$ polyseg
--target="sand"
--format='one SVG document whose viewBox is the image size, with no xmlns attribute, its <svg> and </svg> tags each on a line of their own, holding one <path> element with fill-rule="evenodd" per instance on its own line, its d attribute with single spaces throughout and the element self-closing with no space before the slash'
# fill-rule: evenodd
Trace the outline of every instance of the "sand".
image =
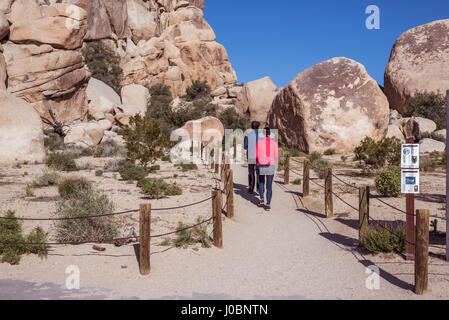
<svg viewBox="0 0 449 320">
<path fill-rule="evenodd" d="M 96 299 L 123 298 L 156 299 L 447 299 L 449 295 L 446 289 L 449 278 L 448 265 L 439 255 L 445 250 L 432 249 L 429 271 L 429 291 L 424 297 L 413 294 L 413 264 L 396 255 L 383 255 L 373 256 L 359 251 L 357 247 L 358 232 L 356 228 L 358 213 L 334 198 L 335 219 L 324 219 L 324 195 L 320 188 L 311 183 L 311 197 L 301 198 L 302 186 L 284 185 L 281 173 L 275 179 L 272 209 L 269 213 L 255 205 L 256 197 L 246 195 L 247 169 L 240 165 L 233 165 L 235 184 L 235 216 L 233 220 L 224 218 L 223 225 L 224 249 L 204 248 L 198 245 L 183 249 L 158 246 L 160 240 L 152 239 L 151 272 L 148 276 L 140 276 L 134 243 L 119 248 L 105 244 L 106 252 L 92 251 L 92 245 L 68 246 L 54 246 L 47 259 L 42 260 L 33 255 L 23 256 L 20 265 L 0 264 L 0 286 L 10 287 L 18 283 L 13 297 L 0 292 L 0 298 L 41 297 L 36 292 L 42 291 L 42 298 L 60 299 L 65 298 Z M 36 189 L 34 198 L 26 198 L 24 187 L 43 167 L 38 165 L 27 165 L 20 168 L 0 168 L 0 212 L 16 209 L 18 216 L 47 217 L 54 209 L 58 191 L 53 187 Z M 184 195 L 151 202 L 153 209 L 194 202 L 208 197 L 215 182 L 208 168 L 200 166 L 198 171 L 189 172 L 175 180 L 183 186 Z M 97 188 L 105 190 L 115 202 L 117 211 L 138 208 L 139 203 L 146 202 L 135 186 L 113 179 L 111 173 L 105 173 L 105 177 L 96 177 L 93 170 L 76 173 L 93 181 Z M 178 221 L 192 224 L 198 216 L 209 217 L 211 213 L 211 203 L 207 202 L 191 208 L 152 213 L 152 234 L 175 230 Z M 418 198 L 416 207 L 430 209 L 432 214 L 443 215 L 441 200 L 444 194 L 444 172 L 422 174 L 422 195 Z M 404 215 L 387 208 L 373 200 L 371 204 L 371 217 L 381 220 L 404 220 Z M 80 268 L 81 292 L 65 290 L 66 269 L 71 264 Z M 380 290 L 371 290 L 366 288 L 366 266 L 375 265 L 381 269 Z M 371 179 L 353 177 L 353 166 L 340 163 L 334 171 L 346 175 L 341 178 L 360 184 L 373 183 Z M 358 191 L 344 192 L 334 179 L 334 189 L 349 203 L 357 207 Z M 123 234 L 132 226 L 138 227 L 138 216 L 134 214 L 122 219 Z M 168 163 L 161 163 L 162 169 L 158 176 L 172 177 L 174 173 L 182 175 Z M 39 224 L 52 233 L 51 223 L 24 222 L 25 231 Z M 384 199 L 403 209 L 406 199 Z M 98 168 L 107 160 L 87 158 Z M 439 230 L 444 232 L 444 223 L 440 221 Z M 337 163 L 337 156 L 328 158 Z M 297 175 L 291 174 L 292 182 Z M 30 175 L 22 176 L 26 170 Z"/>
</svg>

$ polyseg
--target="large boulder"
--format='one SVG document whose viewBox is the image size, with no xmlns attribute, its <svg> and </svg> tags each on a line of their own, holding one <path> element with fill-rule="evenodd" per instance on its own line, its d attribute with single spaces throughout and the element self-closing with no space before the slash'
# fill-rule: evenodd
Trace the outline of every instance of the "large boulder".
<svg viewBox="0 0 449 320">
<path fill-rule="evenodd" d="M 81 120 L 85 118 L 87 111 L 86 89 L 90 74 L 84 67 L 84 60 L 80 52 L 71 50 L 57 50 L 48 45 L 19 45 L 8 43 L 3 45 L 8 77 L 8 91 L 32 104 L 41 116 L 49 118 L 49 110 L 52 110 L 60 122 Z"/>
<path fill-rule="evenodd" d="M 0 163 L 7 164 L 24 161 L 32 161 L 43 162 L 45 158 L 44 138 L 41 119 L 32 106 L 22 99 L 16 97 L 4 90 L 0 90 Z"/>
<path fill-rule="evenodd" d="M 423 92 L 424 91 L 435 92 L 440 91 L 443 95 L 449 87 L 449 19 L 434 22 L 417 27 L 407 31 L 398 38 L 392 50 L 389 62 L 385 72 L 385 93 L 390 103 L 391 107 L 397 110 L 402 114 L 406 111 L 407 103 L 410 97 L 417 91 Z"/>
<path fill-rule="evenodd" d="M 427 138 L 420 141 L 420 153 L 431 153 L 436 151 L 438 152 L 442 152 L 444 151 L 446 146 L 445 143 L 431 139 L 427 139 Z"/>
<path fill-rule="evenodd" d="M 70 127 L 64 139 L 64 144 L 70 144 L 78 146 L 85 148 L 97 145 L 100 143 L 104 135 L 104 128 L 100 124 L 94 123 L 80 123 Z"/>
<path fill-rule="evenodd" d="M 441 137 L 445 139 L 447 138 L 447 131 L 446 129 L 442 129 L 437 131 L 436 131 L 433 133 L 437 136 Z"/>
<path fill-rule="evenodd" d="M 289 146 L 298 148 L 306 152 L 318 151 L 323 152 L 331 147 L 340 153 L 351 152 L 366 135 L 378 141 L 386 137 L 389 123 L 389 107 L 388 102 L 375 80 L 368 75 L 364 66 L 350 59 L 344 58 L 334 58 L 318 64 L 302 72 L 286 87 L 280 90 L 273 102 L 268 117 L 268 122 L 271 127 L 279 130 L 279 137 L 281 142 Z"/>
<path fill-rule="evenodd" d="M 126 105 L 134 105 L 138 109 L 138 113 L 144 115 L 146 112 L 148 104 L 150 98 L 150 94 L 148 88 L 140 85 L 132 84 L 131 85 L 123 86 L 121 92 L 122 103 Z"/>
<path fill-rule="evenodd" d="M 183 136 L 186 135 L 189 140 L 199 141 L 203 141 L 205 146 L 213 142 L 221 141 L 224 137 L 224 127 L 220 120 L 214 117 L 209 116 L 196 120 L 189 121 L 182 127 L 174 132 Z"/>
<path fill-rule="evenodd" d="M 141 0 L 127 0 L 127 7 L 128 25 L 131 31 L 132 35 L 132 41 L 136 44 L 141 40 L 148 40 L 156 36 L 157 27 L 156 18 L 153 13 L 146 8 L 145 3 Z"/>
<path fill-rule="evenodd" d="M 94 115 L 100 113 L 106 114 L 107 113 L 112 113 L 115 106 L 121 104 L 121 99 L 119 95 L 109 86 L 103 82 L 99 80 L 94 78 L 90 78 L 87 88 L 86 92 L 89 104 L 89 114 Z"/>
<path fill-rule="evenodd" d="M 242 114 L 249 113 L 251 121 L 258 121 L 262 123 L 265 123 L 267 119 L 267 114 L 277 93 L 277 87 L 268 76 L 264 78 L 247 83 L 239 93 L 237 97 L 236 108 Z"/>
<path fill-rule="evenodd" d="M 401 129 L 399 125 L 395 124 L 390 124 L 392 125 L 389 125 L 387 133 L 386 138 L 396 138 L 400 140 L 405 143 L 405 139 L 404 134 Z"/>
<path fill-rule="evenodd" d="M 33 20 L 23 18 L 16 21 L 10 26 L 10 40 L 15 43 L 22 44 L 27 44 L 35 42 L 52 45 L 54 48 L 65 49 L 73 49 L 80 48 L 83 43 L 83 39 L 87 31 L 87 15 L 85 10 L 76 6 L 67 4 L 57 3 L 46 8 L 42 17 Z M 27 16 L 22 13 L 23 17 Z"/>
<path fill-rule="evenodd" d="M 4 38 L 9 32 L 9 23 L 4 13 L 0 11 L 0 40 Z"/>
</svg>

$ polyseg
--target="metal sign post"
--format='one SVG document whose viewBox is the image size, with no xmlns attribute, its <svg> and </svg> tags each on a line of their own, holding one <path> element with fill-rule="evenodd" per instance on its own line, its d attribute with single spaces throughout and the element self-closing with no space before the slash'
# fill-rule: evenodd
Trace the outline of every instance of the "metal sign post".
<svg viewBox="0 0 449 320">
<path fill-rule="evenodd" d="M 419 193 L 419 168 L 420 164 L 419 157 L 419 145 L 414 144 L 414 137 L 407 137 L 406 142 L 408 144 L 402 144 L 401 155 L 401 192 L 406 194 L 406 259 L 412 261 L 415 259 L 415 223 L 414 208 L 415 210 L 414 200 L 415 194 Z"/>
<path fill-rule="evenodd" d="M 448 154 L 449 140 L 446 139 L 446 260 L 449 261 L 449 208 L 447 205 L 447 201 L 449 198 L 449 178 L 447 174 L 449 170 L 449 156 Z M 447 94 L 446 116 L 446 132 L 448 132 L 449 130 L 449 89 L 446 94 Z"/>
</svg>

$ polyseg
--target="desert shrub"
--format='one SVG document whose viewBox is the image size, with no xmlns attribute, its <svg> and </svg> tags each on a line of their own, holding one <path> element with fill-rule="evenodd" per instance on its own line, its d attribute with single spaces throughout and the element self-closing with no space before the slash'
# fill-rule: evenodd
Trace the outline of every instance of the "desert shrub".
<svg viewBox="0 0 449 320">
<path fill-rule="evenodd" d="M 163 195 L 169 196 L 178 195 L 182 195 L 182 188 L 175 184 L 170 184 L 166 183 L 163 179 L 156 179 L 150 178 L 152 179 L 142 179 L 137 183 L 137 187 L 139 187 L 144 195 L 148 196 L 153 199 L 159 199 Z"/>
<path fill-rule="evenodd" d="M 436 167 L 437 169 L 438 164 L 439 152 L 437 157 L 436 155 L 436 158 L 434 154 L 433 158 L 431 154 L 430 157 L 421 157 L 420 162 L 420 167 L 422 171 L 426 172 L 430 172 L 435 171 Z"/>
<path fill-rule="evenodd" d="M 318 175 L 321 180 L 325 177 L 325 169 L 328 168 L 332 168 L 332 166 L 330 162 L 326 160 L 323 159 L 321 154 L 317 152 L 312 152 L 308 157 L 309 160 L 311 165 L 312 170 L 314 170 Z"/>
<path fill-rule="evenodd" d="M 34 193 L 31 185 L 29 184 L 27 184 L 25 188 L 25 192 L 27 197 L 34 197 Z"/>
<path fill-rule="evenodd" d="M 328 149 L 324 151 L 324 155 L 331 156 L 329 155 L 334 155 L 335 153 L 335 149 L 331 148 Z"/>
<path fill-rule="evenodd" d="M 73 145 L 67 145 L 62 152 L 64 155 L 72 159 L 76 159 L 80 157 L 87 156 L 92 156 L 94 152 L 92 148 L 87 148 L 79 146 Z"/>
<path fill-rule="evenodd" d="M 52 153 L 47 156 L 46 162 L 47 166 L 56 170 L 65 171 L 78 171 L 78 168 L 74 160 L 66 155 L 62 153 Z"/>
<path fill-rule="evenodd" d="M 42 244 L 47 242 L 48 233 L 46 233 L 39 227 L 34 228 L 32 232 L 24 236 L 22 233 L 22 223 L 18 220 L 12 220 L 16 217 L 14 211 L 7 211 L 5 217 L 10 219 L 0 219 L 0 257 L 2 262 L 17 265 L 20 261 L 21 255 L 26 254 L 36 254 L 41 258 L 47 257 L 49 246 Z"/>
<path fill-rule="evenodd" d="M 142 179 L 146 177 L 147 176 L 147 172 L 145 168 L 141 166 L 133 164 L 132 162 L 126 162 L 124 165 L 120 166 L 118 171 L 122 179 L 128 181 L 137 181 Z"/>
<path fill-rule="evenodd" d="M 82 52 L 89 70 L 94 78 L 102 81 L 112 88 L 120 95 L 121 87 L 121 83 L 123 75 L 123 71 L 120 66 L 120 57 L 112 50 L 106 46 L 100 41 L 95 41 L 93 42 L 86 42 Z"/>
<path fill-rule="evenodd" d="M 376 142 L 370 137 L 365 137 L 361 144 L 354 149 L 354 160 L 362 162 L 366 165 L 378 169 L 382 168 L 386 165 L 399 165 L 401 157 L 401 141 L 395 137 L 391 138 L 386 138 L 382 141 Z"/>
<path fill-rule="evenodd" d="M 375 183 L 377 191 L 383 196 L 394 197 L 398 197 L 401 193 L 401 171 L 400 167 L 394 166 L 389 166 L 378 173 L 375 179 Z"/>
<path fill-rule="evenodd" d="M 77 167 L 79 171 L 88 170 L 90 171 L 92 168 L 92 164 L 88 161 L 83 161 L 81 162 L 77 162 Z"/>
<path fill-rule="evenodd" d="M 344 155 L 341 156 L 341 161 L 346 162 L 348 159 L 348 157 Z"/>
<path fill-rule="evenodd" d="M 93 154 L 95 158 L 99 158 L 102 157 L 105 150 L 103 146 L 102 145 L 98 145 L 94 147 L 94 149 Z"/>
<path fill-rule="evenodd" d="M 58 173 L 52 170 L 47 169 L 43 169 L 41 174 L 34 179 L 32 183 L 33 188 L 34 187 L 44 187 L 49 186 L 56 185 L 60 182 L 61 177 Z"/>
<path fill-rule="evenodd" d="M 445 96 L 444 96 L 439 92 L 420 92 L 416 91 L 413 97 L 409 101 L 407 108 L 404 115 L 407 117 L 415 116 L 416 117 L 421 117 L 429 119 L 433 121 L 437 124 L 437 129 L 442 129 L 446 127 L 446 110 L 445 106 L 446 102 Z"/>
<path fill-rule="evenodd" d="M 126 159 L 112 159 L 107 161 L 104 167 L 104 171 L 107 172 L 118 172 L 121 166 L 122 166 L 126 163 Z"/>
<path fill-rule="evenodd" d="M 196 164 L 192 163 L 181 163 L 177 165 L 174 166 L 179 167 L 182 169 L 183 173 L 184 172 L 195 170 L 199 169 L 198 168 L 198 166 Z"/>
<path fill-rule="evenodd" d="M 395 253 L 400 254 L 404 253 L 405 249 L 406 239 L 406 234 L 404 230 L 398 226 L 392 226 L 388 224 L 384 223 L 383 224 L 379 224 L 374 227 L 369 227 L 368 231 L 364 237 L 363 242 L 364 247 L 372 253 L 374 254 L 385 253 Z"/>
<path fill-rule="evenodd" d="M 161 159 L 161 161 L 168 162 L 170 162 L 170 156 L 163 156 Z"/>
<path fill-rule="evenodd" d="M 296 179 L 292 182 L 294 185 L 299 185 L 303 182 L 302 181 L 300 178 L 298 178 Z"/>
<path fill-rule="evenodd" d="M 138 114 L 135 116 L 130 118 L 130 126 L 126 127 L 124 131 L 123 137 L 126 142 L 127 152 L 127 159 L 134 163 L 138 160 L 142 166 L 146 167 L 148 163 L 154 163 L 159 158 L 163 156 L 164 147 L 166 146 L 166 139 L 163 135 L 161 126 L 159 121 L 146 117 L 148 116 L 142 117 Z"/>
<path fill-rule="evenodd" d="M 90 183 L 84 178 L 72 177 L 66 179 L 59 184 L 58 191 L 61 197 L 65 199 L 78 196 L 77 195 L 77 194 L 83 191 L 89 192 L 92 191 L 92 187 Z"/>
<path fill-rule="evenodd" d="M 103 170 L 96 170 L 95 173 L 96 176 L 99 177 L 103 176 L 103 172 L 104 174 Z"/>
<path fill-rule="evenodd" d="M 154 165 L 150 167 L 149 170 L 152 171 L 159 171 L 161 169 L 160 165 Z"/>
<path fill-rule="evenodd" d="M 114 216 L 107 216 L 105 217 L 96 217 L 79 219 L 59 220 L 55 223 L 57 241 L 74 243 L 85 242 L 105 242 L 112 240 L 118 236 L 119 224 Z M 72 197 L 62 198 L 57 204 L 57 208 L 55 214 L 56 218 L 71 218 L 104 215 L 113 213 L 114 209 L 114 205 L 106 195 L 94 190 L 78 189 Z"/>
<path fill-rule="evenodd" d="M 170 238 L 164 238 L 164 239 L 160 244 L 159 242 L 159 246 L 170 246 L 172 241 L 171 240 Z"/>
<path fill-rule="evenodd" d="M 207 233 L 207 228 L 205 224 L 200 225 L 193 228 L 187 229 L 189 226 L 181 222 L 178 222 L 177 233 L 176 232 L 177 237 L 174 241 L 175 247 L 181 247 L 185 248 L 189 245 L 195 244 L 197 243 L 201 243 L 203 247 L 209 248 L 211 246 L 211 242 L 209 237 Z M 197 218 L 196 223 L 201 223 L 204 219 L 201 216 Z"/>
<path fill-rule="evenodd" d="M 245 130 L 249 128 L 250 127 L 250 123 L 249 119 L 245 117 L 238 114 L 235 108 L 229 108 L 220 113 L 219 117 L 218 115 L 219 120 L 223 123 L 224 128 L 233 130 L 240 129 Z"/>
<path fill-rule="evenodd" d="M 192 85 L 187 88 L 186 91 L 185 99 L 188 101 L 192 101 L 198 99 L 210 96 L 211 90 L 210 86 L 208 85 L 207 80 L 205 81 L 196 80 L 194 81 L 193 81 Z"/>
<path fill-rule="evenodd" d="M 296 157 L 294 158 L 302 156 L 303 154 L 301 151 L 295 148 L 291 148 L 290 147 L 289 152 L 291 156 L 292 157 Z"/>
<path fill-rule="evenodd" d="M 44 137 L 44 145 L 47 150 L 51 151 L 62 150 L 64 147 L 64 138 L 62 137 L 58 134 L 53 131 L 49 131 L 51 132 L 45 132 L 46 134 Z"/>
</svg>

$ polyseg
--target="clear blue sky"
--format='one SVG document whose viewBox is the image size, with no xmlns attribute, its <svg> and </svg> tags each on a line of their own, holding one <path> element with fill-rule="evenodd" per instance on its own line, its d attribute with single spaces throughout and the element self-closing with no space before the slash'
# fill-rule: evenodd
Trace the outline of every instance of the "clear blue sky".
<svg viewBox="0 0 449 320">
<path fill-rule="evenodd" d="M 218 42 L 224 45 L 227 50 L 232 66 L 236 70 L 239 82 L 248 82 L 268 75 L 278 87 L 287 85 L 300 72 L 320 62 L 330 58 L 342 56 L 353 59 L 365 65 L 370 75 L 381 84 L 392 47 L 399 36 L 405 31 L 414 27 L 437 20 L 449 18 L 449 0 L 374 0 L 370 1 L 360 0 L 269 0 L 206 0 L 205 17 L 216 33 Z M 364 24 L 368 16 L 365 12 L 368 5 L 377 5 L 380 9 L 380 30 L 367 30 Z"/>
</svg>

